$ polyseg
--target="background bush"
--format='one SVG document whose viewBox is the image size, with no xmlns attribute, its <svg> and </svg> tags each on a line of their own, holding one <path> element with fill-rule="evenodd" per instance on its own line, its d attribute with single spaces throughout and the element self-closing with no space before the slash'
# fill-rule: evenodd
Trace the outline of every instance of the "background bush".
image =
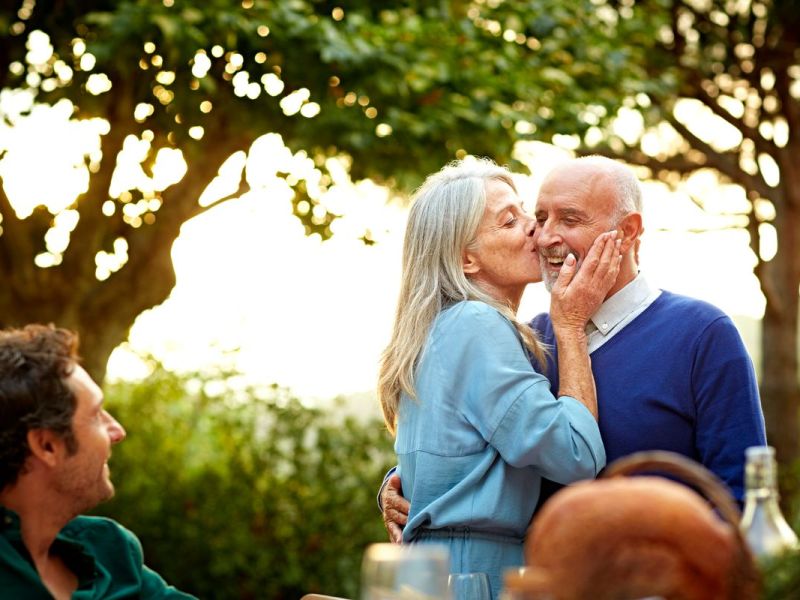
<svg viewBox="0 0 800 600">
<path fill-rule="evenodd" d="M 179 376 L 154 363 L 152 375 L 141 382 L 109 384 L 106 389 L 108 408 L 126 427 L 128 439 L 114 448 L 111 467 L 118 494 L 98 510 L 134 530 L 143 543 L 147 563 L 175 586 L 202 598 L 237 599 L 297 599 L 309 590 L 356 598 L 362 552 L 368 543 L 387 540 L 375 502 L 376 488 L 394 459 L 390 438 L 378 418 L 360 419 L 342 415 L 341 405 L 324 410 L 304 406 L 286 390 L 275 387 L 261 389 L 245 386 L 235 374 Z"/>
</svg>

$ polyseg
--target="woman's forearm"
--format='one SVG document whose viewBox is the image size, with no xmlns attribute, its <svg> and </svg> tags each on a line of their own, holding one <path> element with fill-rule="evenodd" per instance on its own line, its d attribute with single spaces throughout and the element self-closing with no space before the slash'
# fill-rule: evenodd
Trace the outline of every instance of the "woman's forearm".
<svg viewBox="0 0 800 600">
<path fill-rule="evenodd" d="M 598 418 L 597 400 L 595 384 L 591 368 L 591 360 L 588 353 L 586 333 L 572 329 L 565 331 L 556 327 L 555 332 L 558 354 L 558 366 L 560 385 L 558 392 L 558 396 L 570 396 L 575 398 L 587 407 L 594 417 Z"/>
</svg>

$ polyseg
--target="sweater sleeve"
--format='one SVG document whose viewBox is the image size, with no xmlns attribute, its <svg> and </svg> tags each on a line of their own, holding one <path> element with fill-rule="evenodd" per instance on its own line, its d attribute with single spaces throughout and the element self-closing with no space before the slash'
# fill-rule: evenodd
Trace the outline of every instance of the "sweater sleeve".
<svg viewBox="0 0 800 600">
<path fill-rule="evenodd" d="M 562 483 L 593 477 L 604 467 L 606 458 L 598 426 L 588 409 L 572 397 L 553 397 L 547 379 L 533 369 L 518 334 L 510 322 L 488 305 L 476 302 L 466 304 L 459 318 L 458 327 L 446 332 L 447 345 L 438 345 L 443 371 L 456 378 L 455 393 L 462 398 L 465 416 L 487 442 L 496 448 L 505 461 L 516 467 L 533 466 L 546 478 Z"/>
<path fill-rule="evenodd" d="M 692 386 L 697 410 L 696 443 L 701 462 L 728 485 L 740 503 L 744 494 L 744 453 L 747 446 L 766 445 L 765 427 L 754 369 L 740 336 L 733 323 L 726 315 L 714 320 L 701 334 L 695 351 L 692 369 Z"/>
</svg>

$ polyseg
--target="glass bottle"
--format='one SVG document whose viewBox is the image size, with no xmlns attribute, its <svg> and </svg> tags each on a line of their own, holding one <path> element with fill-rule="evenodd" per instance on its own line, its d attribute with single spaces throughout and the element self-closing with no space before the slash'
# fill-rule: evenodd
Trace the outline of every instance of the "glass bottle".
<svg viewBox="0 0 800 600">
<path fill-rule="evenodd" d="M 779 496 L 777 485 L 777 466 L 774 448 L 766 445 L 746 448 L 745 481 L 745 506 L 740 528 L 751 550 L 757 559 L 763 559 L 778 555 L 788 550 L 798 549 L 798 537 L 785 520 L 778 503 Z"/>
</svg>

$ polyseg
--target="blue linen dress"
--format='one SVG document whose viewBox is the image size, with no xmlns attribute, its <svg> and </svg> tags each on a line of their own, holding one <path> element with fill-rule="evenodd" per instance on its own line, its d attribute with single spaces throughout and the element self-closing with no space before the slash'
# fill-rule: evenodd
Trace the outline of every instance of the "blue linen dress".
<svg viewBox="0 0 800 600">
<path fill-rule="evenodd" d="M 483 302 L 467 301 L 450 306 L 437 316 L 415 371 L 416 399 L 401 395 L 395 445 L 404 494 L 410 501 L 409 519 L 403 534 L 403 542 L 442 542 L 450 548 L 451 572 L 487 572 L 495 599 L 500 592 L 504 569 L 523 564 L 522 542 L 538 500 L 542 477 L 564 484 L 595 476 L 605 465 L 606 458 L 597 423 L 587 408 L 571 396 L 553 397 L 547 378 L 534 371 L 517 330 L 498 311 Z"/>
</svg>

